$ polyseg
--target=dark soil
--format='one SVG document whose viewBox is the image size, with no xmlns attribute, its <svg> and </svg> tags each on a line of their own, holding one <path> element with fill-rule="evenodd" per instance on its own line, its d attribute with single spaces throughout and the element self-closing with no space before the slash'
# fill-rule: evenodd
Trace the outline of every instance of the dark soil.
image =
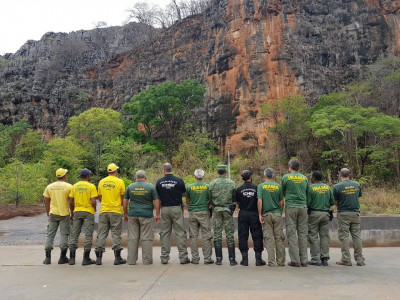
<svg viewBox="0 0 400 300">
<path fill-rule="evenodd" d="M 5 220 L 13 218 L 19 216 L 29 217 L 34 216 L 41 214 L 45 212 L 45 209 L 43 205 L 20 205 L 17 207 L 14 205 L 0 205 L 0 220 Z"/>
</svg>

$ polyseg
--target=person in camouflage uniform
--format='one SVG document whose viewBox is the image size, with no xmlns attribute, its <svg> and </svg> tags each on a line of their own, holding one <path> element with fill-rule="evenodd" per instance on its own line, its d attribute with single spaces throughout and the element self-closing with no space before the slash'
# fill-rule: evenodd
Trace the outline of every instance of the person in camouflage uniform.
<svg viewBox="0 0 400 300">
<path fill-rule="evenodd" d="M 226 177 L 227 167 L 226 165 L 219 165 L 217 169 L 219 177 L 210 183 L 210 190 L 211 202 L 214 207 L 214 216 L 215 220 L 214 235 L 214 244 L 216 256 L 216 265 L 222 265 L 222 231 L 224 228 L 226 237 L 228 249 L 230 264 L 232 266 L 238 265 L 235 256 L 234 233 L 233 213 L 236 207 L 235 198 L 236 187 L 234 182 Z"/>
</svg>

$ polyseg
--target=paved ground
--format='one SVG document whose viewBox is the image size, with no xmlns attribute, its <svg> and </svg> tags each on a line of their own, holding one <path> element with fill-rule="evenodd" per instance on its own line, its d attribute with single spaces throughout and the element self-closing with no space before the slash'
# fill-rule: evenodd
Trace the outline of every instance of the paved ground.
<svg viewBox="0 0 400 300">
<path fill-rule="evenodd" d="M 161 266 L 159 258 L 160 248 L 154 247 L 154 264 L 149 266 L 140 264 L 133 266 L 128 265 L 114 266 L 112 252 L 109 248 L 105 254 L 103 266 L 92 265 L 84 267 L 79 264 L 72 266 L 55 264 L 60 249 L 54 249 L 53 265 L 46 266 L 42 264 L 43 251 L 41 246 L 0 246 L 0 299 L 110 299 L 244 299 L 281 299 L 285 297 L 295 299 L 333 299 L 342 298 L 351 299 L 400 298 L 400 261 L 398 257 L 400 248 L 366 248 L 364 253 L 368 264 L 364 267 L 346 267 L 334 265 L 333 262 L 340 258 L 339 249 L 333 248 L 331 254 L 331 267 L 321 267 L 293 268 L 287 266 L 278 268 L 264 267 L 255 267 L 252 258 L 249 267 L 238 266 L 230 267 L 225 257 L 223 266 L 209 265 L 179 265 L 176 248 L 172 249 L 170 264 Z M 78 263 L 80 263 L 82 252 L 78 250 Z M 126 256 L 125 249 L 122 256 Z"/>
</svg>

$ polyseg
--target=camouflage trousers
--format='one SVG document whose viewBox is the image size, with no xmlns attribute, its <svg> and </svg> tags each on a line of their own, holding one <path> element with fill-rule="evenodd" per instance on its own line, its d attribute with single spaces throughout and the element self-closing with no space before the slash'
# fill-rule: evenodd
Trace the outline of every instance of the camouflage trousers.
<svg viewBox="0 0 400 300">
<path fill-rule="evenodd" d="M 214 243 L 221 244 L 222 242 L 222 231 L 225 230 L 226 240 L 228 245 L 234 243 L 234 227 L 233 218 L 232 214 L 228 211 L 215 211 L 214 214 L 215 223 L 214 232 Z"/>
</svg>

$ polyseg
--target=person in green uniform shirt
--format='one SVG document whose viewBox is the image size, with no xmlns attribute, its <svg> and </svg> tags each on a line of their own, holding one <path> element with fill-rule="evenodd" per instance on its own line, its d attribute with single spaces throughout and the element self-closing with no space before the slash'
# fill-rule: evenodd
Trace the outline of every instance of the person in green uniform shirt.
<svg viewBox="0 0 400 300">
<path fill-rule="evenodd" d="M 99 214 L 98 228 L 98 232 L 95 251 L 97 259 L 96 260 L 96 265 L 102 265 L 102 256 L 105 249 L 106 240 L 109 232 L 111 229 L 112 244 L 112 248 L 114 251 L 114 265 L 126 264 L 126 260 L 121 258 L 121 253 L 122 249 L 121 245 L 122 237 L 121 239 L 122 231 L 122 216 L 123 212 L 122 207 L 123 196 L 125 192 L 125 185 L 123 181 L 117 177 L 119 167 L 113 163 L 107 166 L 108 176 L 101 180 L 98 185 L 98 195 L 101 206 Z"/>
<path fill-rule="evenodd" d="M 196 182 L 187 186 L 186 189 L 186 204 L 188 204 L 189 218 L 189 232 L 192 257 L 191 263 L 198 264 L 200 259 L 199 255 L 197 242 L 200 229 L 203 240 L 203 248 L 204 264 L 213 264 L 214 262 L 211 257 L 212 253 L 212 237 L 210 221 L 209 206 L 210 195 L 209 191 L 210 189 L 209 185 L 203 182 L 205 172 L 198 168 L 194 173 Z"/>
<path fill-rule="evenodd" d="M 288 265 L 293 267 L 308 266 L 307 243 L 308 226 L 307 221 L 307 203 L 308 181 L 307 177 L 299 172 L 299 161 L 295 159 L 291 159 L 288 164 L 290 173 L 283 176 L 282 183 L 283 194 L 285 197 L 285 210 L 286 232 L 288 238 L 289 248 L 289 256 L 291 260 Z"/>
<path fill-rule="evenodd" d="M 59 226 L 60 228 L 60 246 L 61 253 L 58 264 L 64 264 L 70 262 L 66 255 L 68 248 L 68 239 L 70 232 L 70 212 L 68 202 L 68 196 L 71 190 L 72 185 L 66 182 L 66 174 L 68 170 L 60 168 L 56 172 L 57 181 L 47 186 L 43 194 L 45 201 L 45 207 L 48 218 L 47 234 L 47 238 L 45 246 L 45 256 L 44 264 L 51 264 L 51 252 L 53 248 L 54 239 Z"/>
<path fill-rule="evenodd" d="M 365 266 L 365 259 L 362 254 L 361 225 L 360 210 L 359 199 L 362 195 L 360 183 L 350 180 L 350 170 L 346 168 L 342 168 L 339 173 L 340 180 L 342 181 L 334 186 L 333 193 L 337 208 L 338 213 L 337 215 L 339 226 L 338 234 L 341 246 L 342 259 L 335 263 L 339 265 L 351 266 L 352 265 L 349 247 L 349 233 L 351 234 L 354 248 L 354 257 L 357 263 L 357 266 Z"/>
<path fill-rule="evenodd" d="M 216 265 L 222 265 L 222 231 L 225 230 L 226 238 L 228 249 L 230 264 L 232 266 L 238 265 L 235 256 L 234 232 L 233 213 L 234 209 L 236 206 L 236 201 L 235 197 L 236 187 L 234 182 L 226 177 L 227 169 L 227 165 L 218 165 L 217 170 L 219 177 L 210 183 L 210 190 L 211 202 L 214 206 L 214 217 L 215 221 L 214 234 L 214 244 L 216 256 Z"/>
<path fill-rule="evenodd" d="M 123 203 L 125 222 L 128 222 L 128 253 L 127 262 L 131 265 L 135 265 L 138 258 L 138 253 L 139 239 L 142 247 L 142 261 L 144 265 L 153 264 L 153 251 L 154 229 L 154 223 L 153 210 L 155 207 L 156 213 L 155 221 L 157 224 L 160 220 L 160 201 L 154 185 L 150 183 L 146 182 L 146 173 L 143 169 L 136 172 L 136 181 L 128 186 L 125 192 Z M 129 204 L 129 213 L 128 210 L 128 202 Z"/>
<path fill-rule="evenodd" d="M 265 181 L 257 186 L 258 207 L 259 219 L 263 229 L 263 236 L 268 255 L 268 266 L 285 266 L 285 251 L 284 240 L 285 238 L 282 223 L 282 210 L 284 205 L 283 194 L 281 185 L 275 182 L 273 178 L 274 176 L 274 171 L 271 167 L 264 170 L 264 177 Z"/>
<path fill-rule="evenodd" d="M 75 262 L 76 250 L 78 247 L 78 239 L 83 226 L 85 232 L 84 251 L 82 265 L 86 265 L 95 264 L 94 260 L 90 259 L 90 253 L 93 241 L 94 223 L 94 215 L 96 207 L 96 200 L 98 196 L 95 185 L 90 183 L 90 176 L 92 173 L 89 169 L 85 168 L 80 171 L 80 181 L 74 184 L 69 195 L 69 203 L 71 212 L 73 212 L 73 224 L 69 242 L 70 258 L 69 264 L 74 266 Z"/>
<path fill-rule="evenodd" d="M 309 212 L 308 221 L 308 239 L 310 246 L 311 259 L 308 263 L 309 265 L 324 266 L 328 266 L 329 254 L 329 246 L 330 238 L 328 225 L 329 223 L 329 208 L 335 204 L 332 192 L 328 185 L 322 182 L 323 176 L 322 172 L 318 171 L 313 171 L 311 180 L 312 184 L 310 185 L 307 200 L 307 204 Z"/>
</svg>

